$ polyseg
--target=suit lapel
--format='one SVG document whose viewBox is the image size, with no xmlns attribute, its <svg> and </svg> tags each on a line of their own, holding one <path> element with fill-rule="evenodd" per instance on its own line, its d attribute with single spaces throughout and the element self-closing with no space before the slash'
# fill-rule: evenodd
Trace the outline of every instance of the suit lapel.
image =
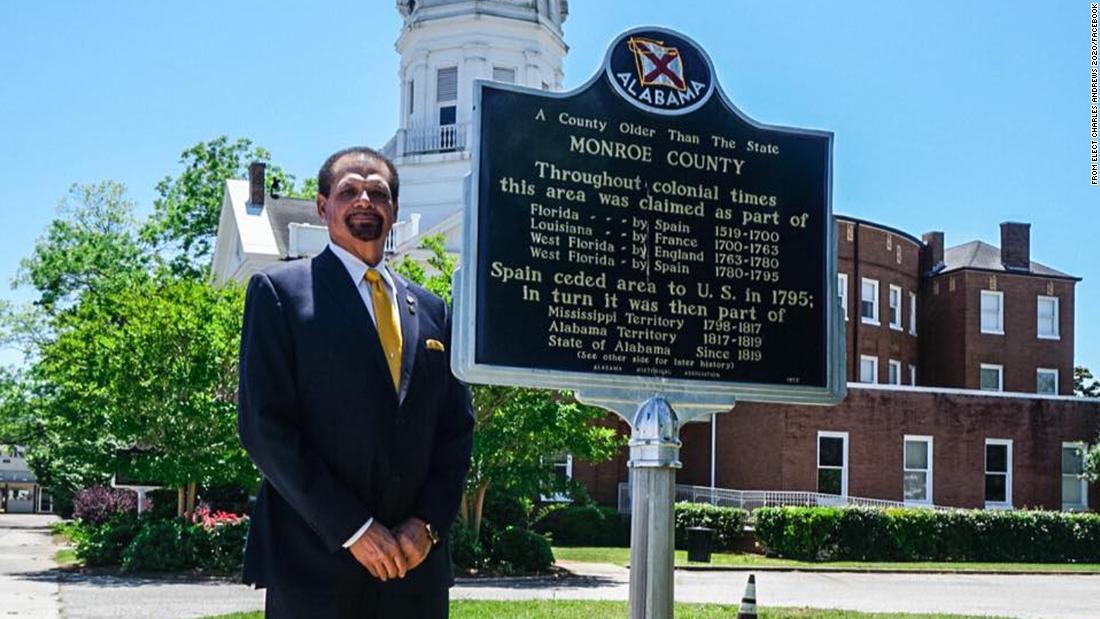
<svg viewBox="0 0 1100 619">
<path fill-rule="evenodd" d="M 413 368 L 419 346 L 419 322 L 417 312 L 417 301 L 415 296 L 408 288 L 407 283 L 394 272 L 391 267 L 390 273 L 395 285 L 396 299 L 400 316 L 400 323 L 402 335 L 402 358 L 399 397 L 399 403 L 403 403 L 408 391 Z"/>
<path fill-rule="evenodd" d="M 373 370 L 386 378 L 383 382 L 389 385 L 392 393 L 393 385 L 377 331 L 360 294 L 352 282 L 347 270 L 331 250 L 327 248 L 313 259 L 313 266 L 317 280 L 322 281 L 322 286 L 345 312 L 352 327 L 359 336 L 361 347 Z"/>
</svg>

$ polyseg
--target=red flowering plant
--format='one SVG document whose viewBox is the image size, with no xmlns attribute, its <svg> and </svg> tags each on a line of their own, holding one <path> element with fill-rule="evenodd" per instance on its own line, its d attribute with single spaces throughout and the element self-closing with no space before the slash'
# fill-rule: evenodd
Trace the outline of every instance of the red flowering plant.
<svg viewBox="0 0 1100 619">
<path fill-rule="evenodd" d="M 197 525 L 201 525 L 205 530 L 210 531 L 222 526 L 242 524 L 247 520 L 247 516 L 240 515 L 222 510 L 212 512 L 208 505 L 202 504 L 193 511 L 191 518 L 191 522 Z"/>
</svg>

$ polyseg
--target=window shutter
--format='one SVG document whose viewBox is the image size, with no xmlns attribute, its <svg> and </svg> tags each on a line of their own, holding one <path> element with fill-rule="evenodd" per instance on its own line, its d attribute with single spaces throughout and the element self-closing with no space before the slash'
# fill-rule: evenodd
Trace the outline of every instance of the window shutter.
<svg viewBox="0 0 1100 619">
<path fill-rule="evenodd" d="M 437 102 L 448 102 L 457 100 L 458 80 L 457 67 L 441 68 L 437 72 Z"/>
</svg>

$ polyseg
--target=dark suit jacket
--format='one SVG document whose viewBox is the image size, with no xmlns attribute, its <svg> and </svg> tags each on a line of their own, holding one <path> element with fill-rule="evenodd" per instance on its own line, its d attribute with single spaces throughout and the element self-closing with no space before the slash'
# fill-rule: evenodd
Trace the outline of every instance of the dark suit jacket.
<svg viewBox="0 0 1100 619">
<path fill-rule="evenodd" d="M 248 285 L 240 357 L 238 429 L 242 443 L 264 476 L 252 514 L 243 575 L 245 583 L 335 594 L 365 585 L 409 594 L 453 583 L 446 538 L 431 551 L 427 559 L 403 579 L 380 583 L 341 546 L 371 517 L 390 528 L 410 516 L 418 516 L 446 535 L 457 512 L 470 459 L 473 422 L 467 390 L 452 375 L 449 364 L 450 314 L 442 299 L 395 276 L 403 342 L 402 372 L 399 392 L 394 388 L 374 324 L 344 265 L 328 248 L 314 259 L 285 263 L 256 274 Z M 445 344 L 446 352 L 426 348 L 428 338 Z"/>
</svg>

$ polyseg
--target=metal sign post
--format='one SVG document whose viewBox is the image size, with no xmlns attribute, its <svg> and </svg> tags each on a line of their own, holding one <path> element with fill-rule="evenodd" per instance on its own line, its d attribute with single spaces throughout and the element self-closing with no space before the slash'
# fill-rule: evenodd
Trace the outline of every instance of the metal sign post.
<svg viewBox="0 0 1100 619">
<path fill-rule="evenodd" d="M 679 424 L 674 410 L 663 397 L 656 396 L 643 403 L 638 409 L 633 422 L 629 465 L 633 470 L 630 570 L 630 619 L 641 619 L 673 617 L 674 523 L 675 471 L 680 468 L 679 453 L 681 443 L 678 439 Z"/>
<path fill-rule="evenodd" d="M 675 472 L 679 466 L 679 429 L 689 421 L 733 408 L 734 400 L 831 406 L 845 395 L 843 320 L 837 291 L 835 223 L 831 212 L 831 132 L 762 125 L 739 112 L 718 85 L 714 67 L 704 50 L 687 36 L 658 26 L 625 31 L 610 44 L 601 70 L 576 91 L 556 93 L 486 81 L 474 82 L 471 171 L 467 186 L 461 271 L 456 272 L 451 368 L 465 382 L 574 390 L 579 401 L 614 411 L 631 425 L 632 512 L 630 606 L 632 619 L 671 619 L 673 602 Z"/>
</svg>

